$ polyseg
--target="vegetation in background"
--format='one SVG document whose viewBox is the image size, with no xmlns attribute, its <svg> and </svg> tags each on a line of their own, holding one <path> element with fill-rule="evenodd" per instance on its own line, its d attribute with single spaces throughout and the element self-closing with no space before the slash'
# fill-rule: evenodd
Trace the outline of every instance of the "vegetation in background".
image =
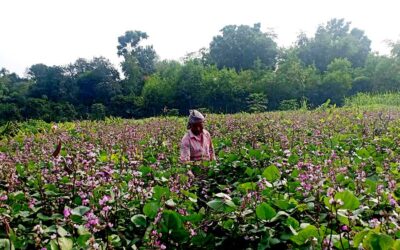
<svg viewBox="0 0 400 250">
<path fill-rule="evenodd" d="M 214 36 L 208 48 L 203 48 L 186 56 L 182 62 L 174 61 L 160 61 L 152 45 L 141 45 L 148 37 L 147 33 L 140 31 L 128 31 L 118 38 L 117 54 L 122 60 L 119 71 L 107 58 L 79 59 L 69 65 L 59 66 L 49 66 L 42 64 L 36 64 L 29 67 L 27 77 L 21 77 L 4 69 L 0 69 L 0 124 L 4 124 L 8 121 L 19 121 L 31 119 L 41 119 L 47 121 L 64 121 L 88 119 L 101 119 L 105 117 L 138 118 L 161 115 L 168 109 L 186 115 L 190 108 L 204 108 L 213 113 L 234 113 L 243 111 L 256 112 L 268 110 L 298 109 L 305 101 L 307 109 L 318 107 L 329 99 L 333 105 L 344 105 L 344 98 L 360 93 L 384 93 L 390 91 L 400 91 L 400 42 L 391 42 L 391 56 L 382 56 L 371 52 L 370 41 L 362 29 L 350 28 L 350 23 L 342 19 L 333 19 L 319 26 L 313 36 L 308 37 L 303 34 L 299 36 L 294 46 L 287 48 L 278 48 L 273 32 L 263 32 L 260 25 L 229 25 L 222 28 L 221 33 Z"/>
</svg>

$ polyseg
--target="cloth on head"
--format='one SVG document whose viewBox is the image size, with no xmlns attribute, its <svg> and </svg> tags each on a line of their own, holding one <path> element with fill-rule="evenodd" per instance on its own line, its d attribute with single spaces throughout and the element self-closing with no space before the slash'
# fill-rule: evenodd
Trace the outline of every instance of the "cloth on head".
<svg viewBox="0 0 400 250">
<path fill-rule="evenodd" d="M 189 121 L 189 125 L 192 124 L 199 122 L 201 122 L 205 120 L 205 119 L 204 115 L 199 112 L 200 111 L 194 110 L 190 110 Z"/>
</svg>

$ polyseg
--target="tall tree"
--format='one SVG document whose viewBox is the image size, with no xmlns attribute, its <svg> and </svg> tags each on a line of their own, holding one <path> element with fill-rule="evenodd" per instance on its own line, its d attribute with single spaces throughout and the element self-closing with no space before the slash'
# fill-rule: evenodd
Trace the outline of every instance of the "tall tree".
<svg viewBox="0 0 400 250">
<path fill-rule="evenodd" d="M 319 94 L 320 103 L 324 103 L 327 99 L 331 99 L 335 103 L 340 105 L 344 102 L 344 97 L 348 94 L 352 87 L 352 66 L 350 61 L 346 59 L 337 58 L 330 63 L 327 68 L 327 73 L 323 76 L 322 85 L 320 85 Z"/>
<path fill-rule="evenodd" d="M 269 33 L 265 33 L 261 31 L 261 25 L 258 23 L 252 27 L 245 25 L 235 26 L 237 25 L 230 25 L 226 26 L 221 30 L 222 34 L 215 36 L 210 44 L 209 58 L 211 62 L 215 63 L 220 68 L 226 67 L 229 68 L 235 68 L 237 71 L 249 69 L 253 67 L 256 60 L 258 60 L 266 67 L 274 67 L 278 50 L 273 35 Z"/>
<path fill-rule="evenodd" d="M 30 67 L 27 74 L 31 77 L 34 83 L 31 87 L 30 92 L 30 96 L 37 98 L 47 98 L 52 101 L 58 101 L 65 100 L 65 98 L 71 90 L 66 84 L 67 83 L 64 68 L 59 66 L 49 66 L 42 64 L 35 64 Z"/>
<path fill-rule="evenodd" d="M 151 45 L 143 46 L 140 45 L 140 42 L 148 38 L 148 36 L 145 32 L 139 31 L 126 31 L 123 36 L 118 37 L 118 41 L 119 45 L 117 47 L 118 50 L 117 55 L 123 57 L 123 61 L 121 64 L 123 72 L 126 78 L 125 83 L 125 92 L 129 93 L 133 92 L 137 95 L 140 95 L 144 84 L 144 80 L 153 73 L 155 72 L 155 63 L 157 60 L 157 55 L 155 51 Z"/>
<path fill-rule="evenodd" d="M 94 103 L 101 103 L 108 104 L 113 97 L 121 93 L 121 89 L 119 79 L 119 73 L 111 63 L 109 60 L 102 57 L 92 59 L 91 61 L 86 61 L 78 60 L 75 71 L 80 73 L 76 75 L 77 80 L 77 84 L 79 88 L 79 103 L 82 103 L 88 106 L 92 105 Z M 80 68 L 83 64 L 85 68 Z"/>
<path fill-rule="evenodd" d="M 356 28 L 350 29 L 350 22 L 345 22 L 344 19 L 331 19 L 325 26 L 320 24 L 313 38 L 309 38 L 304 34 L 300 34 L 297 41 L 298 49 L 300 58 L 306 65 L 310 65 L 314 64 L 321 72 L 324 72 L 329 64 L 336 58 L 345 58 L 351 62 L 354 67 L 363 67 L 367 58 L 367 57 L 371 50 L 370 46 L 371 42 L 362 30 Z"/>
</svg>

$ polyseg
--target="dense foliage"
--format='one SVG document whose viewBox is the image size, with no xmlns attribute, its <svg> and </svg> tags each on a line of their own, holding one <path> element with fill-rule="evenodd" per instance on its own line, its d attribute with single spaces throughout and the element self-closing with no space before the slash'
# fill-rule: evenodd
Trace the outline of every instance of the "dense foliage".
<svg viewBox="0 0 400 250">
<path fill-rule="evenodd" d="M 117 53 L 122 60 L 120 68 L 116 68 L 107 58 L 79 59 L 69 65 L 61 66 L 52 66 L 37 64 L 30 66 L 25 77 L 21 77 L 4 69 L 0 69 L 0 124 L 10 121 L 17 121 L 31 119 L 41 119 L 47 121 L 66 121 L 82 119 L 103 119 L 110 116 L 126 118 L 147 117 L 162 114 L 186 114 L 189 108 L 203 108 L 214 113 L 257 112 L 268 110 L 278 110 L 295 109 L 301 107 L 317 107 L 329 99 L 333 104 L 342 105 L 345 97 L 361 92 L 400 91 L 400 42 L 391 42 L 392 52 L 390 56 L 382 56 L 371 52 L 370 41 L 364 32 L 357 28 L 350 28 L 350 24 L 342 19 L 332 19 L 324 25 L 320 25 L 312 38 L 300 34 L 295 44 L 289 48 L 278 48 L 273 32 L 263 32 L 260 25 L 229 25 L 222 28 L 221 33 L 215 36 L 208 47 L 187 55 L 182 62 L 172 61 L 160 61 L 153 47 L 141 45 L 149 36 L 143 31 L 128 31 L 118 38 Z"/>
<path fill-rule="evenodd" d="M 3 136 L 0 143 L 0 248 L 13 249 L 122 249 L 190 249 L 268 249 L 400 249 L 400 187 L 399 110 L 320 109 L 313 111 L 279 112 L 257 114 L 211 115 L 207 116 L 207 128 L 213 136 L 218 161 L 184 165 L 178 164 L 179 142 L 185 131 L 185 120 L 173 117 L 165 117 L 137 120 L 108 119 L 98 122 L 89 121 L 53 124 L 32 121 L 14 125 L 12 136 Z"/>
</svg>

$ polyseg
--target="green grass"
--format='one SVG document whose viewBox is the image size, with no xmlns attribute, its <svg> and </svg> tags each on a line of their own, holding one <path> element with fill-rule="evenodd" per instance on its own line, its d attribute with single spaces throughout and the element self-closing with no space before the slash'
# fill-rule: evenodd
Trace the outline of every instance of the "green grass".
<svg viewBox="0 0 400 250">
<path fill-rule="evenodd" d="M 388 92 L 386 93 L 359 93 L 356 95 L 345 99 L 345 106 L 355 107 L 368 106 L 374 107 L 389 106 L 400 106 L 400 92 Z"/>
</svg>

